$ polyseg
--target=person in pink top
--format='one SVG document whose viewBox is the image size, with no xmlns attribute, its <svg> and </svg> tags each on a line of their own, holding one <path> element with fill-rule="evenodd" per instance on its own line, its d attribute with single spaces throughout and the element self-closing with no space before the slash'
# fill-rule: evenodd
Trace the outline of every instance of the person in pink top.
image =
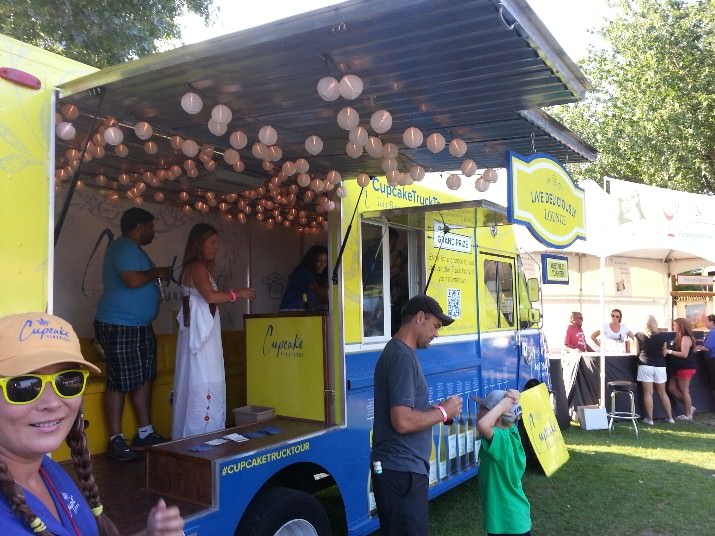
<svg viewBox="0 0 715 536">
<path fill-rule="evenodd" d="M 583 352 L 588 351 L 592 351 L 591 347 L 586 343 L 586 339 L 582 328 L 583 316 L 580 312 L 575 311 L 571 313 L 570 320 L 570 324 L 567 329 L 564 342 L 565 347 Z"/>
</svg>

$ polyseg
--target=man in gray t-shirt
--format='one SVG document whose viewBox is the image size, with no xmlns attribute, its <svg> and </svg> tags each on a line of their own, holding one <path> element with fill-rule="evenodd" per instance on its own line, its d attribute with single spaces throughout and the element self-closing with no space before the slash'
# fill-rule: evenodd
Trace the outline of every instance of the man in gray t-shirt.
<svg viewBox="0 0 715 536">
<path fill-rule="evenodd" d="M 461 412 L 462 400 L 460 396 L 453 396 L 433 406 L 429 404 L 427 383 L 416 355 L 416 349 L 426 349 L 442 327 L 452 323 L 453 319 L 446 315 L 437 301 L 427 295 L 418 295 L 409 300 L 402 310 L 402 325 L 385 347 L 377 363 L 374 378 L 374 413 L 372 460 L 373 483 L 381 530 L 385 536 L 419 536 L 427 534 L 428 522 L 428 473 L 432 426 L 441 422 L 448 422 Z"/>
</svg>

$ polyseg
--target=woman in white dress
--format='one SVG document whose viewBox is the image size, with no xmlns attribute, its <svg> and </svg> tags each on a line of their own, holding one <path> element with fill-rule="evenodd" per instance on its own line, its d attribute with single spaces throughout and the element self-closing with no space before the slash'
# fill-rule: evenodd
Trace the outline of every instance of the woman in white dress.
<svg viewBox="0 0 715 536">
<path fill-rule="evenodd" d="M 223 429 L 226 422 L 226 388 L 221 333 L 220 314 L 216 305 L 235 301 L 239 298 L 252 299 L 256 294 L 254 289 L 248 288 L 225 291 L 219 291 L 212 274 L 219 247 L 219 232 L 210 225 L 201 222 L 191 229 L 187 241 L 180 278 L 182 297 L 182 307 L 178 315 L 179 331 L 177 343 L 174 384 L 173 389 L 172 440 Z"/>
</svg>

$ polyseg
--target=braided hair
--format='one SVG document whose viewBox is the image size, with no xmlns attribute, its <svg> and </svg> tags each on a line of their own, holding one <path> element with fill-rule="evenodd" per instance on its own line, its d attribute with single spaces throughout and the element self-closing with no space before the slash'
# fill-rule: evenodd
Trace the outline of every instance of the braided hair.
<svg viewBox="0 0 715 536">
<path fill-rule="evenodd" d="M 92 472 L 92 464 L 84 429 L 84 414 L 80 410 L 66 438 L 71 454 L 78 480 L 79 487 L 94 515 L 98 526 L 100 536 L 121 536 L 118 530 L 111 520 L 104 514 L 97 485 Z M 23 491 L 9 473 L 7 465 L 0 461 L 0 494 L 5 497 L 13 513 L 28 526 L 33 533 L 39 536 L 53 536 L 44 523 L 27 505 Z"/>
</svg>

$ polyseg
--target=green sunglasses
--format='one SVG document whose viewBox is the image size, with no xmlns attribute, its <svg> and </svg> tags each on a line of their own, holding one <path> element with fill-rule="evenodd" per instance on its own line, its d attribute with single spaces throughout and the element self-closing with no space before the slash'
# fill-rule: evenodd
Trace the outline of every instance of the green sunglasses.
<svg viewBox="0 0 715 536">
<path fill-rule="evenodd" d="M 18 376 L 0 378 L 0 386 L 8 403 L 18 405 L 31 403 L 40 397 L 47 383 L 51 384 L 55 392 L 60 398 L 67 399 L 75 398 L 84 392 L 89 374 L 89 370 L 81 369 L 69 369 L 50 374 L 29 374 Z"/>
</svg>

